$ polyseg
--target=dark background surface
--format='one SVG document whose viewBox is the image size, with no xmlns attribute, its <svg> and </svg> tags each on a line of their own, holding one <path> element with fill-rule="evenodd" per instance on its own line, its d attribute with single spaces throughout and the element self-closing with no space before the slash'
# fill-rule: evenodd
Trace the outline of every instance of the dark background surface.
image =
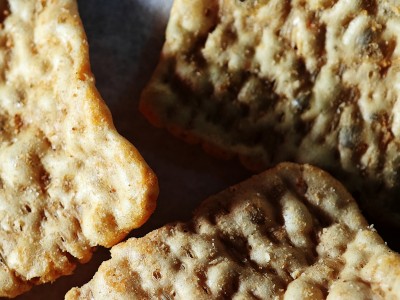
<svg viewBox="0 0 400 300">
<path fill-rule="evenodd" d="M 250 173 L 243 168 L 237 160 L 222 161 L 206 155 L 198 146 L 189 145 L 169 135 L 166 131 L 152 127 L 138 111 L 138 103 L 141 90 L 149 79 L 158 59 L 164 36 L 164 32 L 172 0 L 78 0 L 80 13 L 89 40 L 92 69 L 99 91 L 112 112 L 116 128 L 126 138 L 135 145 L 158 176 L 160 188 L 160 194 L 156 211 L 142 228 L 133 231 L 130 236 L 139 237 L 169 222 L 189 219 L 193 211 L 204 198 L 249 177 Z M 29 292 L 15 299 L 63 299 L 66 292 L 73 287 L 82 285 L 90 280 L 103 260 L 110 259 L 109 250 L 100 247 L 88 264 L 78 266 L 73 275 L 60 278 L 54 283 L 35 287 Z"/>
<path fill-rule="evenodd" d="M 171 0 L 78 0 L 80 14 L 89 41 L 92 70 L 95 76 L 97 88 L 112 112 L 116 128 L 124 137 L 134 144 L 157 175 L 160 187 L 160 194 L 156 211 L 142 228 L 133 231 L 130 236 L 139 237 L 169 222 L 189 219 L 197 205 L 208 196 L 248 177 L 250 173 L 242 168 L 238 161 L 222 161 L 206 155 L 198 146 L 189 145 L 173 137 L 163 130 L 152 127 L 138 111 L 139 96 L 142 89 L 149 79 L 158 59 L 164 36 L 165 27 L 168 17 Z M 63 299 L 65 294 L 71 287 L 83 285 L 91 279 L 102 261 L 109 259 L 109 250 L 100 247 L 88 264 L 78 266 L 73 275 L 60 278 L 53 283 L 35 287 L 27 293 L 15 299 Z"/>
</svg>

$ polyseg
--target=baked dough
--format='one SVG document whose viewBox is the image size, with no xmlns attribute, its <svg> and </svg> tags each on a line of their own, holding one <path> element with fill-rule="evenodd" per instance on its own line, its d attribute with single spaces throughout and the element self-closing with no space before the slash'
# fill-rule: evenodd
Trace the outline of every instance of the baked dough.
<svg viewBox="0 0 400 300">
<path fill-rule="evenodd" d="M 400 226 L 400 206 L 398 199 L 400 176 L 400 76 L 399 57 L 400 7 L 398 1 L 298 0 L 174 0 L 160 62 L 148 86 L 143 92 L 140 106 L 141 110 L 153 124 L 167 128 L 173 133 L 191 142 L 201 142 L 207 151 L 226 158 L 238 155 L 244 164 L 251 169 L 260 170 L 283 161 L 310 163 L 332 172 L 353 192 L 366 194 L 358 198 L 363 208 L 374 218 Z"/>
<path fill-rule="evenodd" d="M 51 281 L 62 275 L 70 274 L 78 262 L 87 263 L 97 245 L 109 247 L 120 241 L 133 229 L 143 224 L 154 210 L 158 189 L 156 177 L 135 148 L 115 131 L 110 113 L 95 87 L 94 79 L 90 69 L 87 40 L 78 14 L 77 3 L 73 0 L 10 0 L 0 2 L 1 23 L 0 34 L 0 296 L 13 297 L 27 290 L 33 285 Z"/>
<path fill-rule="evenodd" d="M 84 299 L 282 299 L 397 299 L 400 295 L 400 256 L 387 247 L 372 226 L 368 226 L 354 200 L 341 184 L 326 173 L 312 166 L 285 163 L 230 188 L 204 201 L 198 209 L 190 222 L 167 225 L 150 233 L 142 238 L 132 238 L 111 248 L 112 258 L 102 264 L 92 280 L 80 288 L 74 288 L 67 293 L 66 300 Z"/>
</svg>

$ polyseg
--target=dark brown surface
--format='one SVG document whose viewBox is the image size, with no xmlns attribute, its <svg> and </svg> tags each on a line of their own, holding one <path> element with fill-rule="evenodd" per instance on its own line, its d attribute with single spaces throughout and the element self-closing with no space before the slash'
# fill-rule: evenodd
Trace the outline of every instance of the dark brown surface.
<svg viewBox="0 0 400 300">
<path fill-rule="evenodd" d="M 140 92 L 149 78 L 158 58 L 163 39 L 166 21 L 171 0 L 81 0 L 78 1 L 81 16 L 89 40 L 92 69 L 96 79 L 98 89 L 112 112 L 115 124 L 120 133 L 135 145 L 158 176 L 160 187 L 160 195 L 156 211 L 147 223 L 141 228 L 130 234 L 136 237 L 141 236 L 171 221 L 189 219 L 196 206 L 205 198 L 249 177 L 250 173 L 243 168 L 238 161 L 222 161 L 206 155 L 198 146 L 189 145 L 171 136 L 165 131 L 152 127 L 137 110 Z M 99 249 L 88 264 L 77 267 L 74 275 L 62 278 L 51 284 L 36 287 L 15 299 L 63 299 L 65 293 L 73 286 L 81 286 L 92 278 L 101 262 L 109 258 L 109 252 L 105 249 Z"/>
</svg>

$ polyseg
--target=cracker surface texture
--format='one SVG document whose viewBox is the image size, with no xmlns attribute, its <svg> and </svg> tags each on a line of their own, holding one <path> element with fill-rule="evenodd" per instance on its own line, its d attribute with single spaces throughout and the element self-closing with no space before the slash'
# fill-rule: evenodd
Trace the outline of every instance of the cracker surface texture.
<svg viewBox="0 0 400 300">
<path fill-rule="evenodd" d="M 318 0 L 297 1 L 265 0 L 175 0 L 166 33 L 166 40 L 159 64 L 152 79 L 143 93 L 140 106 L 141 110 L 153 124 L 167 128 L 173 133 L 191 142 L 201 142 L 206 150 L 223 157 L 238 155 L 247 167 L 260 170 L 285 160 L 312 164 L 334 172 L 340 178 L 361 191 L 368 187 L 374 192 L 399 190 L 400 158 L 400 87 L 398 83 L 400 76 L 400 47 L 398 43 L 400 24 L 400 3 L 393 0 L 376 1 Z M 395 211 L 393 218 L 400 228 L 400 204 L 387 198 L 363 204 L 370 213 L 385 209 L 384 214 Z"/>
<path fill-rule="evenodd" d="M 89 63 L 87 40 L 78 14 L 77 3 L 73 0 L 42 1 L 30 0 L 0 1 L 1 26 L 0 31 L 0 296 L 13 297 L 29 289 L 33 285 L 55 280 L 59 276 L 71 273 L 78 262 L 88 262 L 95 246 L 100 245 L 110 247 L 124 238 L 129 231 L 145 222 L 154 209 L 158 190 L 156 177 L 135 148 L 115 131 L 110 113 L 95 87 Z"/>
<path fill-rule="evenodd" d="M 325 172 L 312 166 L 285 163 L 230 188 L 204 201 L 190 222 L 170 224 L 152 232 L 142 238 L 132 238 L 111 248 L 112 258 L 102 264 L 92 280 L 80 288 L 74 288 L 67 293 L 66 300 L 81 299 L 398 299 L 400 295 L 400 256 L 389 249 L 373 228 L 366 223 L 354 200 L 342 185 Z"/>
</svg>

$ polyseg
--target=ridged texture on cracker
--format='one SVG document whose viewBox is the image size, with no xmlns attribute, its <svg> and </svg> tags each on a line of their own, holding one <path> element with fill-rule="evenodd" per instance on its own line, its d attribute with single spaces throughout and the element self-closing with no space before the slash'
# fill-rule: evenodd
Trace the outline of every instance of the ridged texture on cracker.
<svg viewBox="0 0 400 300">
<path fill-rule="evenodd" d="M 355 181 L 354 185 L 362 190 L 366 187 L 376 190 L 398 188 L 400 179 L 400 89 L 398 83 L 400 76 L 399 59 L 400 4 L 395 0 L 374 1 L 322 0 L 292 1 L 270 0 L 175 0 L 166 34 L 166 40 L 159 65 L 151 81 L 142 94 L 141 110 L 154 125 L 167 127 L 171 132 L 192 142 L 201 142 L 207 150 L 225 157 L 238 155 L 247 167 L 258 169 L 286 160 L 312 164 L 334 171 L 337 176 Z M 386 213 L 397 210 L 397 222 L 400 227 L 400 203 L 390 204 L 388 196 L 385 203 L 363 203 L 373 212 L 383 207 L 387 208 Z M 359 181 L 365 185 L 360 188 Z"/>
<path fill-rule="evenodd" d="M 167 225 L 139 239 L 133 238 L 112 248 L 112 258 L 102 264 L 92 280 L 81 288 L 75 288 L 68 292 L 65 299 L 287 299 L 397 299 L 400 295 L 400 256 L 389 249 L 372 227 L 368 226 L 353 199 L 343 186 L 326 173 L 314 167 L 285 163 L 207 199 L 199 208 L 190 222 Z"/>
<path fill-rule="evenodd" d="M 156 177 L 135 148 L 116 132 L 108 109 L 95 88 L 94 79 L 89 66 L 88 47 L 75 0 L 9 0 L 0 2 L 0 11 L 8 10 L 0 27 L 0 296 L 12 297 L 27 290 L 33 285 L 55 280 L 59 276 L 71 273 L 77 262 L 88 262 L 96 245 L 111 246 L 123 239 L 129 231 L 145 222 L 154 209 L 158 189 Z"/>
</svg>

